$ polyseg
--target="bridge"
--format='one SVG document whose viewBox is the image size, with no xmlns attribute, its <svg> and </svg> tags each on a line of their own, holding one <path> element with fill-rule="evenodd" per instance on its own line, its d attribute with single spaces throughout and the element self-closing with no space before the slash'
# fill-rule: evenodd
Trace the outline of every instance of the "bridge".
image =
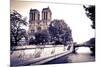
<svg viewBox="0 0 100 67">
<path fill-rule="evenodd" d="M 87 47 L 91 49 L 89 50 L 93 53 L 95 53 L 95 45 L 85 43 L 83 44 L 74 44 L 73 47 L 73 53 L 75 53 L 78 48 L 81 47 Z"/>
</svg>

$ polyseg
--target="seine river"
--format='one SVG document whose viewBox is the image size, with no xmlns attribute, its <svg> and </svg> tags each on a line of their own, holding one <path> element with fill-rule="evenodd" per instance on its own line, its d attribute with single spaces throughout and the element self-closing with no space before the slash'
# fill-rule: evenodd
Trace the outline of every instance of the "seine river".
<svg viewBox="0 0 100 67">
<path fill-rule="evenodd" d="M 90 48 L 81 48 L 77 50 L 77 53 L 72 53 L 61 57 L 53 60 L 43 64 L 54 64 L 67 63 L 73 63 L 86 62 L 91 62 L 95 61 L 95 57 L 91 55 L 91 53 L 89 49 Z"/>
</svg>

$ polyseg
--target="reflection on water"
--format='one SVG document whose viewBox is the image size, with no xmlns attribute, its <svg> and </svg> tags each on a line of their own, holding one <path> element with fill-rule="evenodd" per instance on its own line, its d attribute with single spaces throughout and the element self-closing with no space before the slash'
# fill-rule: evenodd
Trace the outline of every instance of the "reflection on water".
<svg viewBox="0 0 100 67">
<path fill-rule="evenodd" d="M 91 53 L 90 48 L 86 47 L 81 47 L 79 48 L 78 48 L 76 52 L 79 53 Z"/>
<path fill-rule="evenodd" d="M 72 62 L 70 63 L 77 62 L 88 62 L 95 61 L 95 57 L 90 55 L 92 54 L 90 53 L 77 53 L 75 54 L 70 54 L 67 56 L 68 62 Z"/>
<path fill-rule="evenodd" d="M 77 63 L 84 62 L 94 62 L 95 61 L 95 57 L 93 55 L 92 57 L 90 53 L 71 53 L 73 54 L 66 55 L 56 59 L 50 61 L 43 64 L 55 64 L 68 63 L 76 63 L 79 62 Z"/>
<path fill-rule="evenodd" d="M 95 57 L 93 56 L 92 55 L 91 50 L 90 52 L 90 48 L 86 47 L 80 47 L 76 52 L 75 54 L 69 54 L 68 57 L 69 62 L 86 62 L 95 61 Z"/>
</svg>

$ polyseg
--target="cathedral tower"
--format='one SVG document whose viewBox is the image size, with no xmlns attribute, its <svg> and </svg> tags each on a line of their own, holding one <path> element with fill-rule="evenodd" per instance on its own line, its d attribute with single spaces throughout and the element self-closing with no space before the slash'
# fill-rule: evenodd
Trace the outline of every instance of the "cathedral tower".
<svg viewBox="0 0 100 67">
<path fill-rule="evenodd" d="M 52 14 L 52 13 L 49 7 L 45 8 L 43 8 L 42 11 L 41 21 L 40 18 L 40 12 L 36 9 L 30 9 L 29 18 L 29 32 L 31 33 L 34 32 L 32 33 L 38 32 L 43 30 L 47 30 L 49 25 L 51 21 L 52 16 L 51 18 Z"/>
<path fill-rule="evenodd" d="M 52 13 L 49 7 L 47 8 L 43 8 L 42 13 L 42 21 L 48 26 L 50 24 L 52 17 L 51 18 L 52 14 Z"/>
<path fill-rule="evenodd" d="M 30 12 L 30 22 L 32 22 L 40 20 L 40 12 L 36 9 L 31 9 Z"/>
<path fill-rule="evenodd" d="M 30 14 L 29 19 L 29 32 L 37 32 L 37 28 L 40 21 L 40 12 L 36 9 L 30 9 L 30 13 L 29 16 Z"/>
<path fill-rule="evenodd" d="M 29 42 L 31 38 L 34 39 L 35 39 L 35 33 L 39 33 L 45 30 L 47 30 L 51 21 L 52 17 L 51 18 L 52 14 L 50 8 L 49 7 L 47 8 L 43 8 L 41 14 L 42 12 L 41 20 L 40 17 L 40 12 L 36 9 L 30 9 L 29 18 L 29 30 L 28 32 Z"/>
</svg>

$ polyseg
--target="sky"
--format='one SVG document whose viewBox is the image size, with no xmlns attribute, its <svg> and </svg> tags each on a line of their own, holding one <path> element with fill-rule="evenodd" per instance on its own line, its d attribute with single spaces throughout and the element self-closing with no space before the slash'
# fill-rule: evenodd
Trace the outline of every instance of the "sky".
<svg viewBox="0 0 100 67">
<path fill-rule="evenodd" d="M 95 4 L 95 0 L 12 0 L 15 1 L 36 1 L 47 2 L 51 2 L 64 3 L 68 3 L 81 4 L 91 4 L 91 5 Z"/>
<path fill-rule="evenodd" d="M 72 1 L 76 3 L 74 4 L 73 4 L 70 2 L 65 4 L 63 1 L 61 5 L 61 3 L 56 4 L 58 3 L 39 2 L 37 1 L 13 1 L 11 0 L 11 10 L 15 10 L 19 12 L 22 16 L 27 17 L 28 20 L 29 18 L 29 12 L 31 8 L 34 9 L 38 9 L 41 13 L 42 9 L 45 8 L 47 8 L 49 5 L 50 10 L 51 8 L 52 14 L 52 20 L 56 19 L 60 19 L 58 20 L 62 19 L 67 23 L 65 24 L 69 24 L 68 25 L 72 30 L 72 35 L 74 42 L 81 43 L 86 41 L 95 36 L 95 32 L 91 27 L 90 25 L 92 24 L 91 20 L 86 16 L 85 11 L 82 4 L 83 4 L 87 1 L 84 1 L 84 3 L 78 4 L 80 3 L 79 0 L 77 0 L 77 4 L 75 1 Z M 86 6 L 88 4 L 93 4 L 92 2 L 88 2 L 87 4 L 86 2 Z M 59 2 L 61 1 L 59 0 L 58 0 Z M 41 14 L 40 12 L 40 17 L 41 15 Z M 91 0 L 86 0 L 89 1 Z"/>
</svg>

